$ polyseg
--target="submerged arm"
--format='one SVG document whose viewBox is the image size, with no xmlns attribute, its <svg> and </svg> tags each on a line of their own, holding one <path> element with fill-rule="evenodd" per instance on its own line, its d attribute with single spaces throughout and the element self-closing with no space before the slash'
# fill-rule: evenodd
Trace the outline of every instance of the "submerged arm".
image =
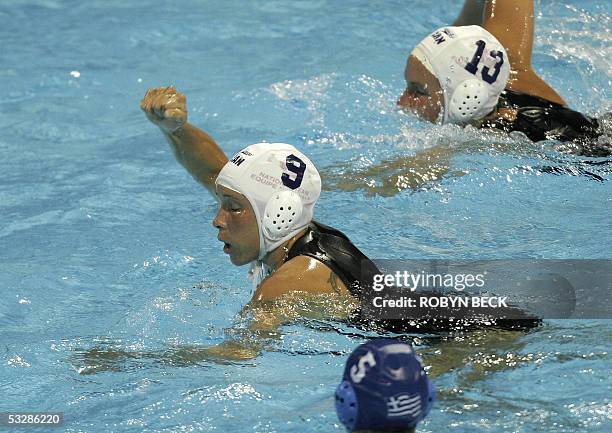
<svg viewBox="0 0 612 433">
<path fill-rule="evenodd" d="M 280 338 L 281 334 L 276 329 L 286 321 L 272 306 L 266 306 L 259 310 L 246 306 L 240 314 L 243 320 L 248 320 L 248 324 L 244 326 L 237 325 L 226 331 L 226 339 L 222 343 L 211 346 L 188 345 L 171 347 L 163 350 L 139 351 L 133 351 L 110 347 L 94 347 L 74 355 L 73 364 L 80 374 L 94 374 L 105 371 L 121 371 L 148 363 L 154 363 L 163 365 L 184 366 L 206 363 L 225 363 L 235 361 L 242 361 L 254 358 L 273 340 Z"/>
<path fill-rule="evenodd" d="M 431 148 L 420 151 L 411 156 L 401 156 L 391 159 L 385 160 L 362 169 L 352 169 L 352 162 L 345 173 L 325 173 L 327 190 L 337 190 L 348 191 L 363 190 L 369 195 L 379 194 L 385 196 L 395 195 L 408 188 L 416 189 L 440 180 L 449 174 L 450 166 L 450 161 L 454 151 L 453 147 L 446 145 L 437 145 Z M 454 175 L 461 175 L 461 173 L 450 173 Z"/>
<path fill-rule="evenodd" d="M 343 318 L 355 309 L 356 305 L 347 300 L 346 296 L 326 293 L 310 295 L 293 291 L 271 301 L 252 301 L 240 312 L 238 323 L 225 331 L 225 342 L 211 346 L 201 346 L 195 345 L 172 347 L 165 350 L 149 351 L 132 351 L 101 347 L 95 347 L 77 354 L 73 363 L 80 374 L 93 374 L 103 371 L 120 371 L 133 367 L 132 363 L 140 364 L 150 362 L 168 365 L 186 366 L 202 363 L 223 363 L 249 360 L 255 358 L 263 351 L 273 349 L 274 342 L 280 340 L 283 334 L 278 328 L 301 317 L 315 319 Z"/>
</svg>

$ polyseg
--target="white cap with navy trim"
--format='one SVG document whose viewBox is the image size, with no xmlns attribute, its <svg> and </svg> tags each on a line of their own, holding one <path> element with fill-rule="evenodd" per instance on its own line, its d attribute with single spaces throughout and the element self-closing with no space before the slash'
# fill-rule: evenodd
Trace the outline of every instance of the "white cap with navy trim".
<svg viewBox="0 0 612 433">
<path fill-rule="evenodd" d="M 313 218 L 314 206 L 321 192 L 321 178 L 313 163 L 302 153 L 293 146 L 285 143 L 257 143 L 249 146 L 239 152 L 230 159 L 219 173 L 216 183 L 242 194 L 249 200 L 257 219 L 260 238 L 259 260 L 295 235 L 309 224 Z"/>
<path fill-rule="evenodd" d="M 412 53 L 439 81 L 444 95 L 444 106 L 442 122 L 463 124 L 473 119 L 478 119 L 487 115 L 496 107 L 500 95 L 505 88 L 510 74 L 510 67 L 507 52 L 498 40 L 489 32 L 482 27 L 474 26 L 448 27 L 441 28 L 430 34 L 417 45 Z"/>
</svg>

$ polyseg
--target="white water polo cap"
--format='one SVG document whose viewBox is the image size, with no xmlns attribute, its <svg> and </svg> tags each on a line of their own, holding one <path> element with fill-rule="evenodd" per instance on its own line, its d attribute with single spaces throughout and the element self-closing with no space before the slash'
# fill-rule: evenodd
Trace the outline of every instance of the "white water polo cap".
<svg viewBox="0 0 612 433">
<path fill-rule="evenodd" d="M 443 123 L 455 123 L 462 124 L 474 119 L 482 118 L 491 112 L 496 107 L 500 95 L 507 83 L 510 71 L 510 66 L 506 50 L 492 34 L 480 26 L 473 25 L 457 27 L 443 27 L 430 34 L 417 45 L 412 53 L 439 81 L 444 97 Z"/>
<path fill-rule="evenodd" d="M 216 180 L 216 184 L 226 187 L 244 195 L 250 203 L 255 213 L 258 224 L 260 243 L 259 260 L 285 242 L 307 226 L 313 218 L 314 206 L 321 193 L 321 178 L 313 163 L 302 153 L 293 146 L 285 143 L 257 143 L 249 146 L 234 155 L 221 170 Z"/>
</svg>

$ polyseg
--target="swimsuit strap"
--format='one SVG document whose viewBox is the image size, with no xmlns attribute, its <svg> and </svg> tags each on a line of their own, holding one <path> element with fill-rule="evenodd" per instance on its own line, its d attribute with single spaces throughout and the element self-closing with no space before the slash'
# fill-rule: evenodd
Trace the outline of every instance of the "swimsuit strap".
<svg viewBox="0 0 612 433">
<path fill-rule="evenodd" d="M 539 97 L 508 89 L 505 89 L 502 93 L 499 101 L 498 108 L 512 108 L 516 109 L 524 107 L 539 107 L 543 108 L 562 107 L 564 106 Z"/>
<path fill-rule="evenodd" d="M 363 288 L 370 285 L 373 279 L 373 275 L 380 272 L 375 264 L 362 253 L 349 239 L 346 235 L 338 230 L 320 223 L 312 221 L 306 233 L 296 241 L 288 253 L 287 261 L 297 256 L 306 256 L 314 258 L 327 266 L 339 277 L 353 295 L 358 297 Z"/>
</svg>

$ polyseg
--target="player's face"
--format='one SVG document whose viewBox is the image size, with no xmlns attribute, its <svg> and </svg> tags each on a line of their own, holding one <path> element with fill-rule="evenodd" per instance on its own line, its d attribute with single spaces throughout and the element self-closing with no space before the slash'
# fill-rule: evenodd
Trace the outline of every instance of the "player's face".
<svg viewBox="0 0 612 433">
<path fill-rule="evenodd" d="M 439 115 L 443 109 L 443 93 L 438 79 L 414 56 L 410 54 L 405 71 L 405 77 L 407 84 L 407 88 L 397 102 L 400 107 L 409 109 L 414 112 L 420 117 L 433 122 L 437 121 Z"/>
<path fill-rule="evenodd" d="M 259 233 L 256 216 L 248 200 L 244 195 L 220 185 L 217 188 L 217 194 L 220 204 L 219 210 L 213 221 L 213 225 L 219 230 L 217 239 L 224 243 L 223 251 L 230 256 L 231 262 L 235 265 L 240 266 L 256 260 L 259 254 Z"/>
</svg>

